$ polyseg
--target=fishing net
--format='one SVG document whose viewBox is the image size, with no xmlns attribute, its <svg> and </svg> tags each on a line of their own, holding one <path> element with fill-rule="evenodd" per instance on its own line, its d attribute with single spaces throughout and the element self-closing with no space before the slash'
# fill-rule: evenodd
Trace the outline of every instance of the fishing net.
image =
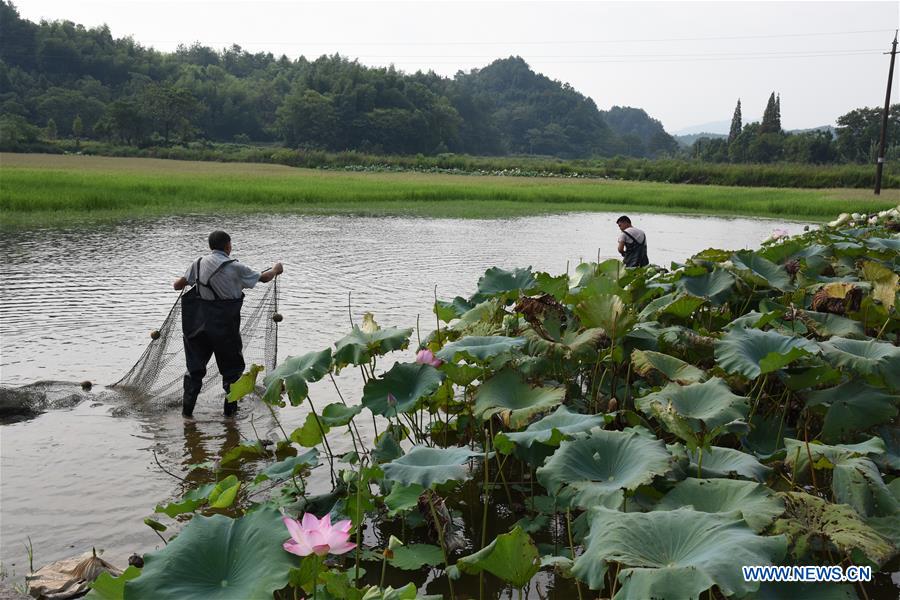
<svg viewBox="0 0 900 600">
<path fill-rule="evenodd" d="M 137 362 L 120 380 L 108 387 L 163 403 L 182 397 L 186 366 L 181 321 L 181 296 L 179 296 L 160 328 L 151 334 L 151 341 Z M 274 369 L 277 359 L 278 324 L 274 317 L 278 306 L 277 278 L 269 285 L 261 285 L 246 291 L 241 313 L 241 335 L 243 343 L 243 354 L 246 365 L 257 364 L 264 366 L 267 371 Z M 213 357 L 207 365 L 207 371 L 199 399 L 221 399 L 223 394 L 221 377 Z"/>
</svg>

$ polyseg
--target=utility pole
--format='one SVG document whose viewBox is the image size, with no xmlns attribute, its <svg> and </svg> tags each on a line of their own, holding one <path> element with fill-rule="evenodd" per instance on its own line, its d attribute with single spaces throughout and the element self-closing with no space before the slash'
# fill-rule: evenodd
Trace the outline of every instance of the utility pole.
<svg viewBox="0 0 900 600">
<path fill-rule="evenodd" d="M 895 30 L 895 37 L 892 44 L 891 56 L 884 111 L 883 115 L 876 171 L 874 194 L 880 195 L 885 153 L 886 137 L 890 107 L 892 80 L 895 59 L 898 41 L 897 30 Z"/>
</svg>

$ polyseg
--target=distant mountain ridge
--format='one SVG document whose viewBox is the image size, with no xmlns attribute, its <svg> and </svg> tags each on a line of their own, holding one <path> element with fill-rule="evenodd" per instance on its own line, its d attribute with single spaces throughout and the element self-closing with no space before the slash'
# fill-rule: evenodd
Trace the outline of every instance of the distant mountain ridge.
<svg viewBox="0 0 900 600">
<path fill-rule="evenodd" d="M 68 21 L 32 22 L 21 18 L 11 2 L 0 0 L 0 116 L 26 139 L 42 135 L 106 140 L 123 145 L 144 147 L 200 141 L 231 142 L 282 142 L 290 148 L 360 151 L 375 154 L 435 154 L 448 152 L 481 155 L 530 154 L 570 158 L 613 156 L 655 157 L 677 151 L 677 142 L 642 109 L 615 106 L 608 111 L 599 110 L 595 102 L 569 85 L 534 72 L 520 56 L 507 57 L 449 79 L 430 72 L 403 73 L 392 67 L 369 67 L 339 55 L 292 59 L 263 52 L 249 53 L 236 45 L 220 50 L 196 44 L 168 53 L 142 47 L 130 38 L 114 38 L 108 27 L 86 28 Z"/>
</svg>

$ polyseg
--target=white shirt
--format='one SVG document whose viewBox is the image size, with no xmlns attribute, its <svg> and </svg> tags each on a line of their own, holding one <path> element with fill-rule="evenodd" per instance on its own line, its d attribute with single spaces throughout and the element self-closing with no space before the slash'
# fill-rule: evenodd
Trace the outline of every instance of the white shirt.
<svg viewBox="0 0 900 600">
<path fill-rule="evenodd" d="M 236 261 L 227 265 L 209 279 L 215 270 L 224 262 L 232 259 L 224 251 L 214 250 L 208 255 L 203 257 L 200 263 L 200 279 L 214 289 L 220 299 L 240 299 L 243 289 L 255 287 L 260 277 L 260 273 L 243 264 Z M 195 260 L 188 268 L 184 276 L 189 286 L 196 283 Z M 209 300 L 213 299 L 212 294 L 201 285 L 199 290 L 202 298 Z"/>
<path fill-rule="evenodd" d="M 643 231 L 632 226 L 621 232 L 618 238 L 618 241 L 630 245 L 634 243 L 640 244 L 644 244 L 646 240 L 646 236 Z M 626 232 L 634 238 L 632 241 L 626 234 Z"/>
</svg>

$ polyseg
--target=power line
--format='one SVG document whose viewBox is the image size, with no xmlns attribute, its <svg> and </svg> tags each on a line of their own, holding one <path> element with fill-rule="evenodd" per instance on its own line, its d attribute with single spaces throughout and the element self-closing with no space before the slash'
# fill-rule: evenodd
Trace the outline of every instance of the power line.
<svg viewBox="0 0 900 600">
<path fill-rule="evenodd" d="M 893 29 L 873 29 L 867 30 L 820 32 L 800 32 L 780 34 L 765 34 L 726 36 L 683 37 L 667 38 L 625 38 L 598 40 L 516 40 L 494 41 L 432 41 L 370 41 L 348 40 L 314 41 L 305 40 L 279 41 L 270 40 L 258 41 L 245 41 L 243 44 L 283 46 L 307 45 L 318 46 L 337 44 L 359 46 L 442 46 L 461 45 L 465 46 L 482 45 L 501 45 L 514 44 L 518 45 L 583 44 L 636 43 L 662 42 L 707 41 L 819 37 L 893 32 Z M 184 43 L 179 40 L 157 40 L 147 39 L 143 43 L 159 43 L 163 44 Z M 208 40 L 206 44 L 224 44 L 233 45 L 234 41 Z"/>
</svg>

